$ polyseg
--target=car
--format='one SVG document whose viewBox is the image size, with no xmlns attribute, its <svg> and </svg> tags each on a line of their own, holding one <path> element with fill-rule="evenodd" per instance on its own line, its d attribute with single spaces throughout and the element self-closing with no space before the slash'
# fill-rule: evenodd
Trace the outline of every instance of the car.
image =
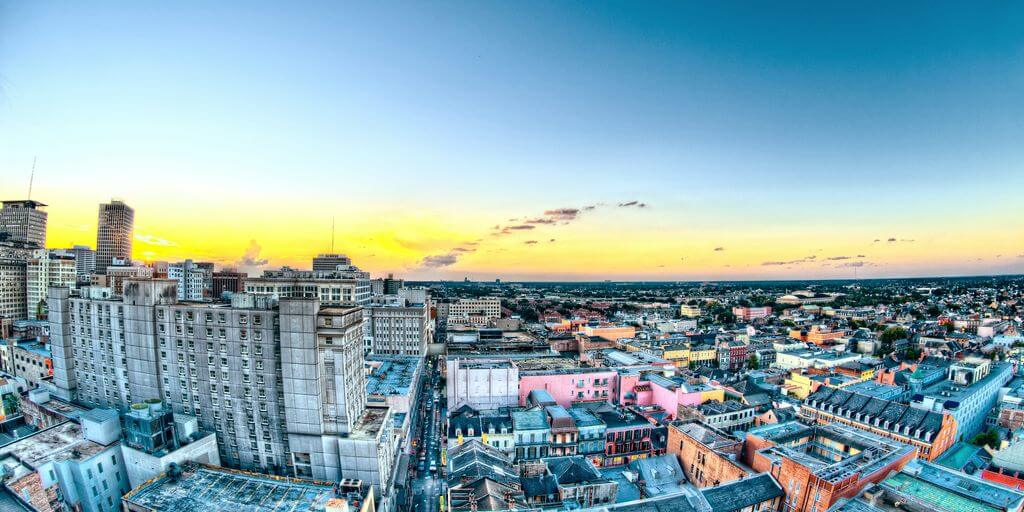
<svg viewBox="0 0 1024 512">
<path fill-rule="evenodd" d="M 432 473 L 436 473 L 437 469 L 437 467 L 436 462 L 434 462 L 432 461 L 430 465 L 430 470 Z"/>
</svg>

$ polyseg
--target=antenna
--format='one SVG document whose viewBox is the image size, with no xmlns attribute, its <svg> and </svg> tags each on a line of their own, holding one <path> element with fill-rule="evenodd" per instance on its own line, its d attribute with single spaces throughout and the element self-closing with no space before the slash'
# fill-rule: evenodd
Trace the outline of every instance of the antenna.
<svg viewBox="0 0 1024 512">
<path fill-rule="evenodd" d="M 336 217 L 332 216 L 332 224 L 331 245 L 331 251 L 329 251 L 333 254 L 334 253 L 335 243 L 335 218 Z"/>
<path fill-rule="evenodd" d="M 34 173 L 36 166 L 37 156 L 33 156 L 33 162 L 30 177 L 30 181 L 28 191 L 28 198 L 30 201 L 32 192 L 34 177 Z"/>
</svg>

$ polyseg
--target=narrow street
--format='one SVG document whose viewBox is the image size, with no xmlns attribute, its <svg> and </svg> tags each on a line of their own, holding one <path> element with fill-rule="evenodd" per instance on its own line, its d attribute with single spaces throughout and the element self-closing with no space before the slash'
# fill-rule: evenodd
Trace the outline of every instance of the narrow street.
<svg viewBox="0 0 1024 512">
<path fill-rule="evenodd" d="M 413 428 L 414 450 L 410 457 L 410 466 L 411 484 L 410 503 L 406 503 L 404 509 L 427 512 L 439 511 L 440 503 L 439 497 L 443 495 L 445 490 L 443 475 L 442 451 L 445 447 L 445 434 L 443 430 L 443 424 L 446 413 L 446 400 L 440 368 L 441 362 L 437 357 L 427 357 L 425 377 L 416 408 L 416 418 Z"/>
</svg>

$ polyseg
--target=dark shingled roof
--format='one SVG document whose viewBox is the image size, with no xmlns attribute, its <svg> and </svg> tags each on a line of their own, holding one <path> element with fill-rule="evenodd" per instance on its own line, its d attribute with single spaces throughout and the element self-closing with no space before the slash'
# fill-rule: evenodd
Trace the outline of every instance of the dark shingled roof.
<svg viewBox="0 0 1024 512">
<path fill-rule="evenodd" d="M 713 512 L 733 512 L 783 495 L 782 489 L 772 476 L 766 473 L 762 473 L 717 487 L 702 489 L 702 493 L 711 506 Z"/>
</svg>

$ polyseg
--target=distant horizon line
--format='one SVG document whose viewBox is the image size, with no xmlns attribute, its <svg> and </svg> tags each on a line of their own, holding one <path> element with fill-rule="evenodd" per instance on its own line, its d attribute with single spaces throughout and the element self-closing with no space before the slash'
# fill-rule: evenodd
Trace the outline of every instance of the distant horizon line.
<svg viewBox="0 0 1024 512">
<path fill-rule="evenodd" d="M 525 280 L 506 280 L 498 278 L 491 280 L 439 280 L 405 279 L 406 282 L 419 283 L 439 283 L 472 284 L 476 283 L 493 284 L 500 280 L 501 284 L 559 284 L 568 283 L 591 284 L 618 284 L 625 283 L 680 284 L 721 283 L 758 283 L 769 282 L 776 283 L 799 282 L 834 282 L 838 281 L 847 282 L 873 281 L 914 280 L 950 280 L 1000 278 L 1024 278 L 1024 274 L 1019 273 L 1011 274 L 993 274 L 930 276 L 879 277 L 867 278 L 820 278 L 798 279 L 725 279 L 703 280 L 567 280 L 563 281 Z"/>
</svg>

